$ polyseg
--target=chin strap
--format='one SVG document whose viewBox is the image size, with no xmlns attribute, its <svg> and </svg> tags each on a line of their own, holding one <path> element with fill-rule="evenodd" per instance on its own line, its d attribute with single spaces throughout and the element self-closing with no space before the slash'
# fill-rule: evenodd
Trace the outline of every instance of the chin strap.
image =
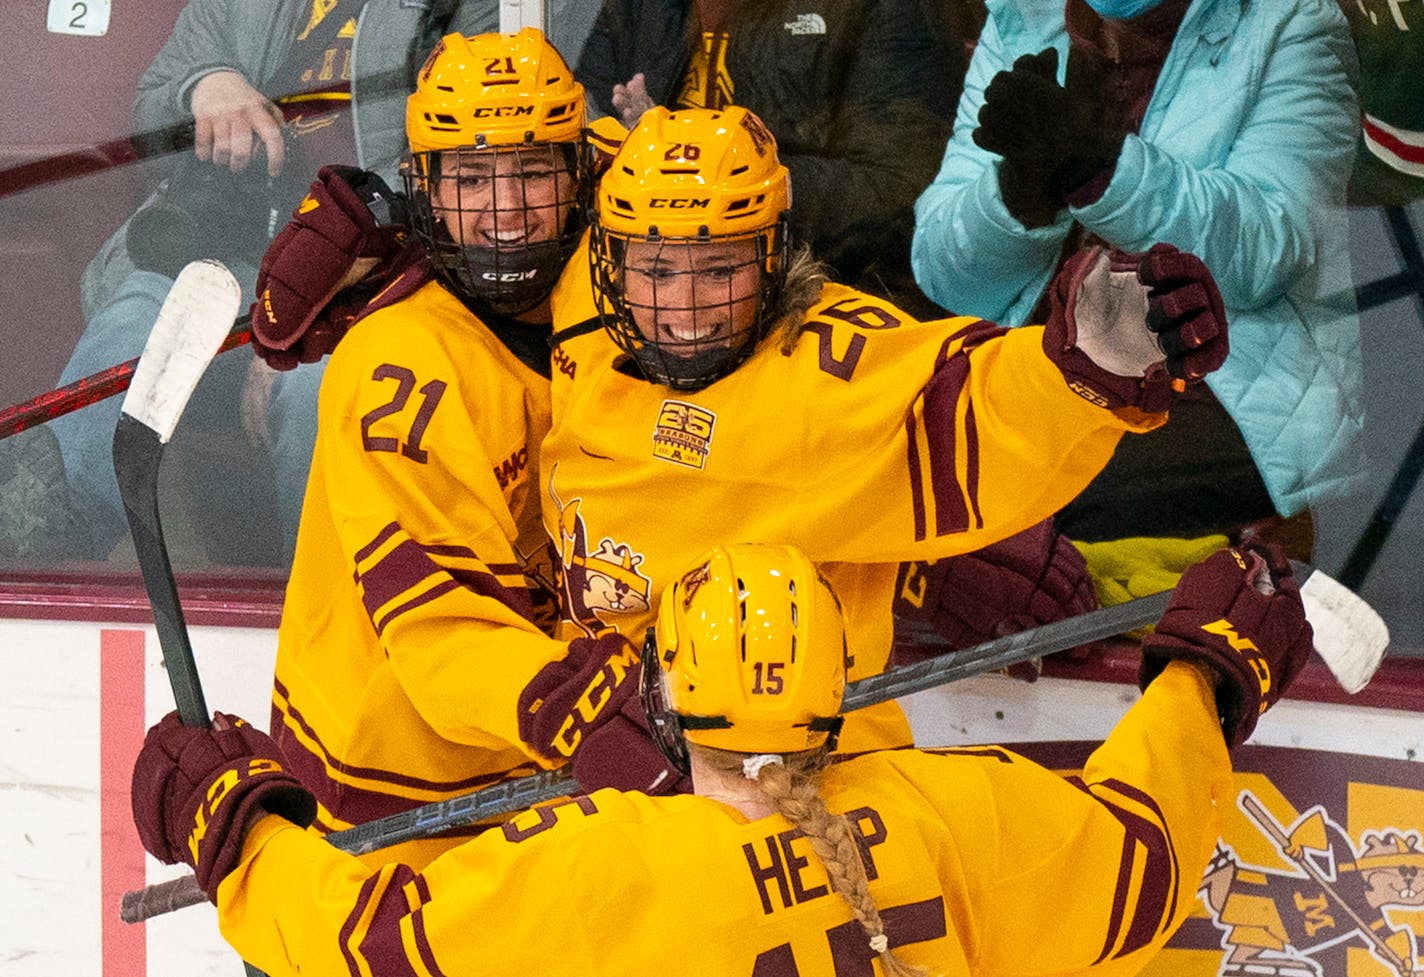
<svg viewBox="0 0 1424 977">
<path fill-rule="evenodd" d="M 588 319 L 552 333 L 548 341 L 550 348 L 556 348 L 566 341 L 598 330 L 602 328 L 602 321 L 597 315 Z"/>
</svg>

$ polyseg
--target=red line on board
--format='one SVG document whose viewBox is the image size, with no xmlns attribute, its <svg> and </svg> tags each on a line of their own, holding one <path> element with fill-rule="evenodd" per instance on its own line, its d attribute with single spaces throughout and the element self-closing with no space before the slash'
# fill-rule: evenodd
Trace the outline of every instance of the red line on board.
<svg viewBox="0 0 1424 977">
<path fill-rule="evenodd" d="M 144 631 L 107 629 L 100 631 L 100 857 L 102 977 L 147 977 L 145 925 L 123 923 L 118 915 L 123 893 L 146 885 L 144 852 L 133 827 L 129 797 L 132 766 L 145 735 L 144 684 Z"/>
</svg>

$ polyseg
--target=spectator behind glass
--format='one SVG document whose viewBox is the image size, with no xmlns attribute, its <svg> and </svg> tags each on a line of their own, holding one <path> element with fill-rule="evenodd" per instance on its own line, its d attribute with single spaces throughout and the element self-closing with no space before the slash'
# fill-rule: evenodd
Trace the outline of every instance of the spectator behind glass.
<svg viewBox="0 0 1424 977">
<path fill-rule="evenodd" d="M 888 298 L 922 317 L 940 314 L 920 293 L 910 272 L 908 255 L 914 197 L 933 175 L 934 161 L 947 136 L 964 73 L 963 23 L 978 23 L 960 9 L 981 7 L 979 0 L 853 0 L 811 8 L 790 0 L 605 0 L 575 71 L 588 92 L 590 117 L 615 113 L 629 129 L 653 104 L 671 108 L 722 108 L 734 103 L 756 112 L 775 136 L 795 191 L 791 231 L 834 271 L 836 279 Z"/>
<path fill-rule="evenodd" d="M 134 131 L 142 137 L 194 118 L 195 146 L 164 158 L 163 181 L 153 196 L 110 238 L 86 270 L 82 284 L 87 326 L 61 378 L 63 384 L 139 354 L 175 273 L 190 260 L 217 257 L 234 270 L 250 302 L 257 265 L 272 234 L 302 198 L 320 162 L 349 163 L 373 170 L 391 186 L 399 186 L 397 164 L 405 147 L 404 106 L 418 66 L 446 31 L 473 34 L 498 28 L 496 0 L 323 0 L 192 0 L 179 15 L 171 35 L 140 80 L 134 108 Z M 219 357 L 195 396 L 175 445 L 191 458 L 184 468 L 200 473 L 188 490 L 198 504 L 190 516 L 208 561 L 237 564 L 286 564 L 290 558 L 316 427 L 316 393 L 323 367 L 314 363 L 280 375 L 256 365 L 249 349 Z M 102 559 L 127 532 L 108 453 L 120 401 L 113 399 L 54 422 L 74 502 L 90 523 L 83 551 Z M 248 511 L 275 512 L 277 518 L 252 519 Z M 552 19 L 573 0 L 553 4 Z M 568 32 L 566 42 L 577 47 L 581 39 Z M 179 149 L 149 144 L 147 150 Z"/>
<path fill-rule="evenodd" d="M 1341 209 L 1359 123 L 1353 85 L 1356 61 L 1344 19 L 1332 0 L 1291 0 L 1243 5 L 1232 0 L 1019 0 L 992 0 L 940 172 L 917 202 L 913 254 L 916 278 L 931 298 L 949 307 L 1011 324 L 1041 321 L 1033 313 L 1062 258 L 1093 238 L 1135 252 L 1162 240 L 1200 255 L 1219 281 L 1233 331 L 1226 365 L 1174 404 L 1170 423 L 1146 438 L 1125 439 L 1107 470 L 1060 515 L 1060 527 L 1073 538 L 1094 540 L 1229 532 L 1277 513 L 1287 517 L 1357 486 L 1363 473 L 1358 324 L 1351 299 L 1346 223 Z"/>
<path fill-rule="evenodd" d="M 1424 4 L 1404 4 L 1387 0 L 1339 0 L 1354 33 L 1361 66 L 1360 94 L 1363 126 L 1350 189 L 1351 202 L 1363 205 L 1403 206 L 1424 196 L 1424 81 Z"/>
</svg>

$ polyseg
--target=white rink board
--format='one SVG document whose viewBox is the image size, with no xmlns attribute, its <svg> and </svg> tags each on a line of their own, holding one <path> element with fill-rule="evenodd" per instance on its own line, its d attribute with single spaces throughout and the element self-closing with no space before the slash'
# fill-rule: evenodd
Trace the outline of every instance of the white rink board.
<svg viewBox="0 0 1424 977">
<path fill-rule="evenodd" d="M 118 903 L 103 899 L 105 859 L 116 849 L 135 851 L 137 844 L 127 813 L 127 790 L 135 744 L 103 770 L 100 745 L 126 717 L 114 715 L 115 703 L 135 708 L 138 690 L 101 682 L 100 646 L 118 637 L 131 643 L 143 635 L 142 717 L 127 716 L 130 738 L 173 707 L 153 630 L 131 625 L 0 620 L 0 797 L 0 968 L 7 977 L 50 977 L 61 973 L 100 977 L 241 977 L 242 965 L 217 934 L 215 911 L 204 903 L 130 928 L 117 922 Z M 1120 685 L 1050 678 L 1029 684 L 992 674 L 914 696 L 905 704 L 922 745 L 1099 739 L 1137 696 L 1136 690 Z M 1252 742 L 1414 759 L 1424 757 L 1424 714 L 1286 701 L 1262 721 Z M 192 637 L 209 708 L 238 713 L 264 729 L 268 720 L 275 631 L 195 626 Z M 146 858 L 147 883 L 162 881 L 185 872 Z"/>
<path fill-rule="evenodd" d="M 132 625 L 0 620 L 0 793 L 0 971 L 8 977 L 49 977 L 59 973 L 100 977 L 205 977 L 242 977 L 242 965 L 217 933 L 215 909 L 202 904 L 132 928 L 118 921 L 118 903 L 102 905 L 103 845 L 115 843 L 105 833 L 101 791 L 108 790 L 109 826 L 126 833 L 119 843 L 130 850 L 138 843 L 127 815 L 127 792 L 136 741 L 118 769 L 101 769 L 101 697 L 138 702 L 138 689 L 101 688 L 100 648 L 106 632 L 143 636 L 142 717 L 130 717 L 131 727 L 146 728 L 172 709 L 172 696 L 153 629 Z M 271 630 L 194 627 L 191 636 L 209 708 L 240 714 L 262 728 L 267 728 L 276 634 Z M 121 941 L 140 934 L 142 956 L 106 950 L 105 919 Z M 148 883 L 187 872 L 146 857 Z"/>
</svg>

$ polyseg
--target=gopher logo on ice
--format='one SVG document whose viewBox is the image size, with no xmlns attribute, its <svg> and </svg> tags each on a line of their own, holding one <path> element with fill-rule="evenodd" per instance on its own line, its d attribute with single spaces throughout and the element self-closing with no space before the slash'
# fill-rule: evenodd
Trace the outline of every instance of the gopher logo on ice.
<svg viewBox="0 0 1424 977">
<path fill-rule="evenodd" d="M 1384 910 L 1424 908 L 1424 852 L 1419 831 L 1384 828 L 1363 832 L 1358 847 L 1319 804 L 1308 811 L 1286 832 L 1249 792 L 1241 792 L 1239 804 L 1261 831 L 1298 870 L 1291 873 L 1242 865 L 1229 847 L 1220 844 L 1205 874 L 1199 893 L 1217 927 L 1223 931 L 1222 945 L 1227 951 L 1219 971 L 1220 977 L 1328 977 L 1343 975 L 1344 945 L 1365 946 L 1373 957 L 1401 977 L 1424 974 L 1417 960 L 1418 937 L 1408 926 L 1394 927 Z M 1325 963 L 1328 950 L 1334 963 Z"/>
<path fill-rule="evenodd" d="M 557 464 L 549 479 L 548 494 L 558 512 L 558 543 L 561 561 L 560 584 L 565 618 L 577 624 L 590 636 L 597 637 L 613 632 L 616 628 L 602 619 L 598 613 L 642 613 L 650 607 L 651 580 L 637 569 L 644 559 L 642 554 L 634 553 L 629 545 L 604 537 L 594 552 L 589 554 L 587 528 L 580 512 L 581 498 L 575 497 L 566 504 L 560 499 L 554 487 Z"/>
</svg>

